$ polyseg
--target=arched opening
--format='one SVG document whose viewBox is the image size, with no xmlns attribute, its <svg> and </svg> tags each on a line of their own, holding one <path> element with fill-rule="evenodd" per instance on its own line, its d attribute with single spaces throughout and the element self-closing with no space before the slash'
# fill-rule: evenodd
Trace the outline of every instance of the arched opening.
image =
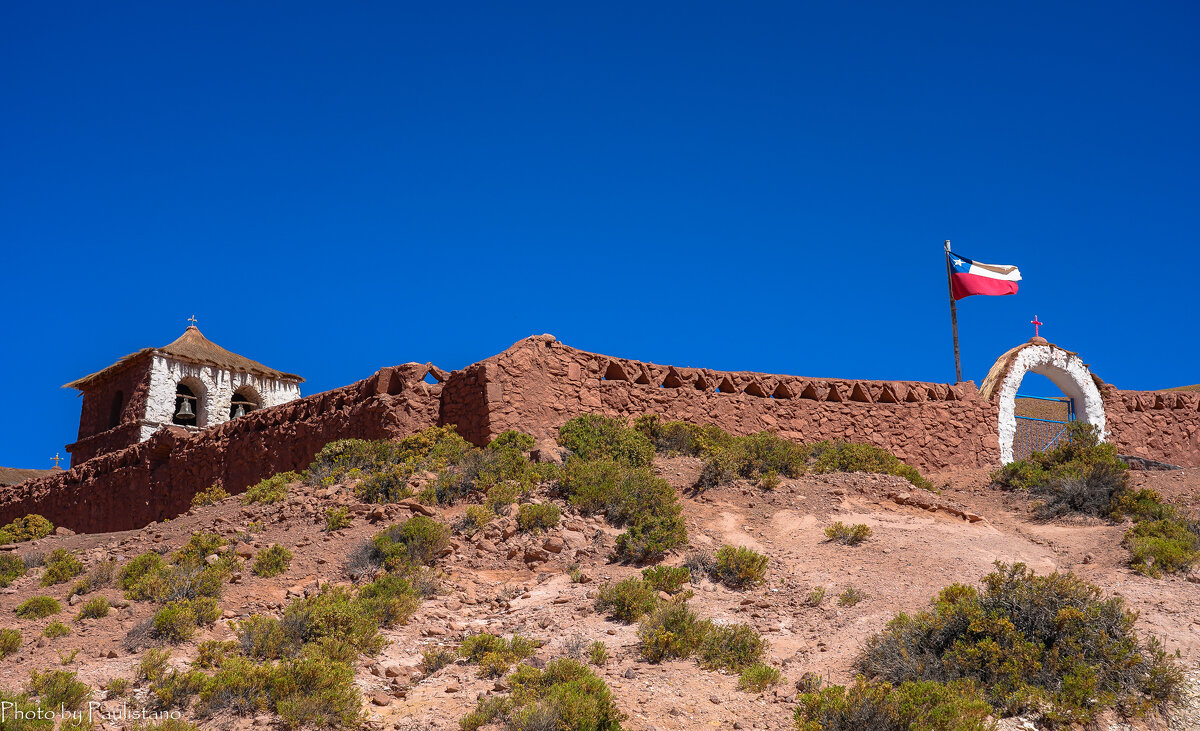
<svg viewBox="0 0 1200 731">
<path fill-rule="evenodd" d="M 1054 439 L 1061 435 L 1068 421 L 1079 420 L 1097 427 L 1102 438 L 1106 437 L 1103 401 L 1098 388 L 1088 368 L 1077 355 L 1039 339 L 1007 351 L 994 365 L 980 390 L 983 396 L 996 402 L 999 408 L 999 443 L 1001 462 L 1006 464 L 1027 455 L 1031 449 L 1052 447 Z M 1046 419 L 1042 422 L 1031 421 L 1048 416 L 1067 416 L 1063 419 Z M 1027 386 L 1023 385 L 1028 374 L 1034 374 Z M 1043 427 L 1033 425 L 1049 424 Z"/>
<path fill-rule="evenodd" d="M 235 391 L 231 399 L 229 414 L 230 420 L 234 419 L 261 408 L 262 403 L 261 398 L 253 388 L 245 386 Z"/>
<path fill-rule="evenodd" d="M 117 390 L 113 395 L 110 406 L 109 417 L 109 422 L 108 426 L 110 429 L 119 426 L 124 405 L 124 395 L 122 390 Z"/>
<path fill-rule="evenodd" d="M 195 391 L 183 383 L 178 383 L 176 390 L 175 408 L 173 412 L 172 423 L 183 426 L 199 426 L 199 400 Z"/>
</svg>

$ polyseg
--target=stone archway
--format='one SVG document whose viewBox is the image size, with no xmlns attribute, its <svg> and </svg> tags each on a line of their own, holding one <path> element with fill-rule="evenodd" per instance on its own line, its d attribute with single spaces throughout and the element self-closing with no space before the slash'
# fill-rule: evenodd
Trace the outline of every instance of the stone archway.
<svg viewBox="0 0 1200 731">
<path fill-rule="evenodd" d="M 1021 382 L 1027 373 L 1033 372 L 1047 377 L 1067 396 L 1074 400 L 1077 420 L 1096 426 L 1102 437 L 1107 436 L 1103 401 L 1097 384 L 1086 364 L 1076 354 L 1049 343 L 1044 338 L 1036 337 L 1028 342 L 1010 350 L 1001 356 L 991 368 L 980 390 L 983 397 L 997 404 L 999 411 L 998 433 L 1001 462 L 1005 465 L 1013 460 L 1013 444 L 1017 426 L 1015 400 Z"/>
</svg>

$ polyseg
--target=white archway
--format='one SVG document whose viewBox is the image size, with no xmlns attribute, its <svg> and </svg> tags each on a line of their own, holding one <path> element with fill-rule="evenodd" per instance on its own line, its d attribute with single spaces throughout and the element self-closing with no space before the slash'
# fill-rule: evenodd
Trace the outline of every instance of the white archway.
<svg viewBox="0 0 1200 731">
<path fill-rule="evenodd" d="M 994 364 L 981 389 L 981 395 L 996 402 L 999 408 L 999 447 L 1002 465 L 1014 460 L 1013 446 L 1017 427 L 1015 400 L 1021 382 L 1027 373 L 1032 372 L 1046 376 L 1067 396 L 1074 400 L 1077 420 L 1096 426 L 1103 440 L 1106 435 L 1105 416 L 1102 397 L 1089 369 L 1076 354 L 1053 345 L 1038 337 L 1005 353 Z"/>
</svg>

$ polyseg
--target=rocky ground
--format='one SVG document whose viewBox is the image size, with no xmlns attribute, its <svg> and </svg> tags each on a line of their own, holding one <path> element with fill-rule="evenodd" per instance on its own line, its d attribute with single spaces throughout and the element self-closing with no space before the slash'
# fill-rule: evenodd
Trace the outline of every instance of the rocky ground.
<svg viewBox="0 0 1200 731">
<path fill-rule="evenodd" d="M 521 634 L 544 641 L 536 656 L 544 660 L 575 651 L 584 641 L 603 640 L 611 657 L 600 670 L 633 729 L 790 729 L 795 693 L 793 682 L 808 671 L 835 683 L 848 681 L 859 645 L 898 612 L 920 610 L 939 589 L 953 582 L 975 583 L 998 561 L 1022 561 L 1039 572 L 1071 570 L 1111 593 L 1121 594 L 1139 614 L 1138 629 L 1158 635 L 1198 680 L 1200 673 L 1200 576 L 1149 579 L 1127 570 L 1122 527 L 1095 520 L 1035 521 L 1026 498 L 989 489 L 986 469 L 931 475 L 942 494 L 919 491 L 898 477 L 841 473 L 783 481 L 775 491 L 737 484 L 694 494 L 690 489 L 700 469 L 697 459 L 658 459 L 655 470 L 681 491 L 693 550 L 715 549 L 724 543 L 749 546 L 771 557 L 766 586 L 740 592 L 699 579 L 691 605 L 703 617 L 753 624 L 770 641 L 769 661 L 781 669 L 789 681 L 761 695 L 738 691 L 736 676 L 703 671 L 692 661 L 652 665 L 638 658 L 636 627 L 609 620 L 592 609 L 597 586 L 633 574 L 637 569 L 607 562 L 617 532 L 598 519 L 585 519 L 566 510 L 558 528 L 537 536 L 517 532 L 511 515 L 473 536 L 455 535 L 451 550 L 437 562 L 442 575 L 442 594 L 425 601 L 411 623 L 384 633 L 391 644 L 356 669 L 371 729 L 451 729 L 497 681 L 477 678 L 477 667 L 454 663 L 425 678 L 417 668 L 424 649 L 452 645 L 469 633 Z M 126 560 L 148 550 L 183 545 L 195 531 L 215 531 L 231 539 L 249 537 L 232 549 L 248 557 L 277 542 L 296 554 L 287 573 L 270 579 L 254 576 L 246 565 L 224 590 L 221 619 L 190 642 L 172 648 L 172 663 L 182 668 L 195 657 L 199 641 L 233 638 L 230 622 L 255 613 L 277 613 L 292 598 L 326 583 L 348 582 L 346 560 L 365 539 L 420 509 L 454 525 L 465 506 L 435 510 L 408 504 L 379 507 L 356 503 L 347 487 L 316 489 L 293 484 L 288 499 L 275 505 L 243 506 L 237 496 L 138 531 L 92 535 L 57 535 L 18 546 L 21 555 L 66 547 L 90 566 L 109 558 Z M 99 591 L 118 607 L 106 617 L 70 622 L 79 610 L 65 599 L 70 583 L 41 588 L 36 568 L 0 592 L 0 625 L 20 629 L 24 646 L 0 663 L 0 688 L 19 690 L 33 669 L 70 669 L 96 690 L 115 676 L 132 680 L 139 653 L 124 649 L 127 632 L 155 612 L 151 602 L 126 602 L 114 586 Z M 1200 491 L 1200 470 L 1136 474 L 1135 481 L 1195 509 Z M 857 548 L 826 542 L 823 529 L 835 520 L 870 525 L 872 536 Z M 13 610 L 20 602 L 39 594 L 54 596 L 65 605 L 62 614 L 38 620 L 18 619 Z M 331 534 L 323 532 L 326 507 L 350 505 L 353 525 Z M 242 728 L 270 726 L 271 717 L 204 720 L 201 727 Z M 54 619 L 73 625 L 73 633 L 57 639 L 41 639 L 41 631 Z M 1196 704 L 1178 713 L 1170 728 L 1199 728 Z M 866 596 L 854 606 L 840 606 L 837 597 L 851 587 Z M 145 689 L 135 686 L 127 705 L 145 702 Z M 576 564 L 586 580 L 575 584 L 567 573 Z M 815 606 L 809 598 L 820 587 L 825 599 Z M 1168 728 L 1161 718 L 1140 728 Z M 667 564 L 682 564 L 685 554 L 668 557 Z"/>
</svg>

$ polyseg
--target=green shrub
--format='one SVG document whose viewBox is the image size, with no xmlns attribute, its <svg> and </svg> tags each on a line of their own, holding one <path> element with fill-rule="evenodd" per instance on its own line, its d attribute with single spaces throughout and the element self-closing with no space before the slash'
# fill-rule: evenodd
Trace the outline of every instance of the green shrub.
<svg viewBox="0 0 1200 731">
<path fill-rule="evenodd" d="M 755 663 L 744 668 L 740 674 L 738 688 L 749 692 L 760 693 L 772 686 L 780 684 L 782 680 L 780 672 L 774 667 L 761 663 Z"/>
<path fill-rule="evenodd" d="M 285 727 L 357 727 L 361 717 L 361 698 L 353 682 L 353 672 L 349 666 L 323 657 L 308 657 L 285 661 L 276 665 L 252 663 L 241 657 L 231 657 L 214 674 L 203 681 L 196 709 L 201 716 L 251 715 L 265 709 L 275 710 Z"/>
<path fill-rule="evenodd" d="M 755 629 L 747 624 L 718 625 L 709 623 L 697 649 L 700 665 L 706 669 L 738 672 L 760 660 L 767 648 L 767 643 Z"/>
<path fill-rule="evenodd" d="M 614 618 L 627 623 L 633 622 L 643 615 L 653 610 L 658 600 L 655 589 L 638 577 L 630 577 L 614 584 L 606 584 L 598 590 L 594 605 L 598 612 L 606 613 Z"/>
<path fill-rule="evenodd" d="M 806 604 L 813 607 L 819 606 L 824 600 L 826 593 L 826 588 L 822 586 L 817 586 L 812 589 L 806 599 Z"/>
<path fill-rule="evenodd" d="M 30 680 L 25 690 L 31 695 L 40 696 L 42 706 L 57 709 L 61 707 L 72 712 L 80 710 L 90 695 L 90 690 L 87 685 L 78 680 L 76 673 L 57 670 L 41 672 L 35 670 L 30 672 Z"/>
<path fill-rule="evenodd" d="M 684 659 L 691 656 L 697 649 L 713 625 L 706 620 L 700 620 L 681 597 L 668 602 L 661 603 L 641 621 L 638 630 L 641 654 L 646 660 L 655 663 L 672 658 Z"/>
<path fill-rule="evenodd" d="M 1181 669 L 1162 649 L 1156 639 L 1140 640 L 1133 630 L 1135 617 L 1120 598 L 1102 599 L 1100 590 L 1069 573 L 1038 576 L 1021 564 L 1009 566 L 997 563 L 997 570 L 983 578 L 984 590 L 956 584 L 946 588 L 935 598 L 932 609 L 912 616 L 898 615 L 883 632 L 869 639 L 857 664 L 869 677 L 895 683 L 911 680 L 949 681 L 960 677 L 976 681 L 998 714 L 1035 713 L 1051 724 L 1089 723 L 1107 708 L 1118 707 L 1132 714 L 1179 699 L 1184 680 Z"/>
<path fill-rule="evenodd" d="M 110 610 L 110 606 L 108 600 L 102 596 L 98 596 L 89 600 L 83 604 L 77 617 L 79 619 L 101 618 L 107 616 Z"/>
<path fill-rule="evenodd" d="M 157 638 L 173 644 L 190 640 L 198 626 L 214 623 L 220 614 L 216 601 L 210 597 L 199 597 L 201 598 L 170 601 L 158 610 L 152 618 L 153 626 L 152 634 Z"/>
<path fill-rule="evenodd" d="M 197 670 L 190 670 L 182 671 L 173 669 L 165 673 L 157 680 L 151 683 L 149 690 L 155 701 L 157 708 L 161 709 L 184 708 L 190 703 L 190 698 L 200 692 L 207 678 L 204 673 Z"/>
<path fill-rule="evenodd" d="M 408 571 L 417 566 L 432 564 L 439 554 L 449 546 L 449 531 L 447 527 L 434 519 L 421 515 L 414 515 L 403 523 L 395 525 L 376 535 L 373 541 L 374 555 L 388 571 Z"/>
<path fill-rule="evenodd" d="M 851 687 L 835 686 L 800 695 L 794 715 L 797 731 L 908 731 L 913 728 L 928 731 L 989 731 L 995 727 L 988 719 L 992 710 L 971 681 L 958 681 L 947 683 L 932 681 L 905 682 L 897 687 L 885 682 L 869 683 L 860 675 Z"/>
<path fill-rule="evenodd" d="M 397 441 L 382 440 L 372 441 L 352 439 L 336 441 L 326 445 L 315 457 L 307 472 L 309 484 L 331 485 L 356 476 L 363 477 L 355 488 L 355 495 L 366 502 L 385 503 L 394 502 L 412 496 L 410 480 L 419 471 L 438 473 L 450 466 L 459 464 L 474 448 L 457 434 L 453 426 L 431 427 Z"/>
<path fill-rule="evenodd" d="M 246 505 L 255 504 L 274 504 L 282 501 L 287 498 L 289 484 L 300 480 L 301 476 L 294 472 L 288 471 L 265 478 L 247 489 L 242 498 L 242 503 Z"/>
<path fill-rule="evenodd" d="M 840 521 L 838 521 L 825 529 L 825 533 L 827 540 L 853 546 L 861 543 L 869 537 L 872 531 L 869 526 L 862 524 L 856 524 L 849 527 Z"/>
<path fill-rule="evenodd" d="M 38 514 L 28 514 L 20 518 L 15 519 L 11 522 L 0 528 L 0 543 L 18 543 L 43 538 L 53 533 L 55 527 L 50 521 Z"/>
<path fill-rule="evenodd" d="M 649 438 L 657 452 L 673 455 L 682 455 L 704 457 L 728 447 L 735 438 L 718 427 L 710 425 L 698 425 L 680 421 L 662 422 L 655 414 L 636 418 L 633 428 Z"/>
<path fill-rule="evenodd" d="M 537 647 L 538 643 L 515 633 L 510 640 L 486 633 L 482 633 L 465 638 L 459 649 L 459 653 L 469 662 L 479 666 L 480 677 L 502 677 L 512 665 L 531 656 Z"/>
<path fill-rule="evenodd" d="M 255 575 L 262 577 L 272 577 L 283 573 L 289 568 L 293 555 L 291 551 L 279 544 L 273 544 L 272 546 L 260 552 L 256 555 L 252 570 Z"/>
<path fill-rule="evenodd" d="M 750 435 L 731 438 L 720 447 L 704 454 L 705 460 L 698 483 L 702 487 L 712 487 L 738 479 L 760 480 L 764 475 L 771 474 L 777 479 L 780 475 L 794 478 L 804 474 L 806 467 L 807 451 L 803 446 L 781 438 L 773 432 L 763 431 Z"/>
<path fill-rule="evenodd" d="M 20 631 L 16 629 L 8 628 L 0 629 L 0 659 L 7 657 L 20 650 L 22 638 Z"/>
<path fill-rule="evenodd" d="M 26 600 L 16 607 L 15 611 L 17 615 L 23 618 L 43 618 L 57 613 L 61 611 L 61 605 L 57 600 L 49 596 L 35 596 Z"/>
<path fill-rule="evenodd" d="M 587 649 L 589 660 L 593 665 L 602 666 L 606 664 L 609 656 L 607 645 L 602 641 L 596 640 L 591 643 Z"/>
<path fill-rule="evenodd" d="M 540 504 L 524 504 L 519 507 L 517 518 L 518 528 L 524 532 L 538 532 L 555 527 L 561 518 L 561 513 L 558 506 L 551 503 L 544 503 Z"/>
<path fill-rule="evenodd" d="M 861 443 L 826 441 L 807 446 L 808 457 L 812 460 L 811 471 L 818 473 L 843 472 L 861 472 L 896 475 L 902 477 L 917 487 L 928 490 L 934 490 L 934 484 L 922 477 L 916 469 L 905 463 L 883 448 Z"/>
<path fill-rule="evenodd" d="M 559 729 L 598 731 L 621 731 L 621 722 L 624 717 L 617 709 L 607 685 L 587 667 L 573 659 L 561 658 L 548 662 L 544 670 L 522 665 L 505 680 L 512 688 L 510 696 L 480 698 L 475 710 L 459 721 L 462 731 L 475 731 L 488 723 L 502 721 L 507 728 L 532 731 Z"/>
<path fill-rule="evenodd" d="M 24 561 L 18 556 L 12 553 L 4 553 L 0 555 L 0 588 L 6 588 L 14 581 L 22 576 L 26 573 L 26 569 Z"/>
<path fill-rule="evenodd" d="M 210 669 L 220 667 L 227 657 L 236 656 L 240 651 L 239 643 L 234 641 L 225 641 L 211 640 L 200 643 L 197 656 L 193 663 L 195 667 Z"/>
<path fill-rule="evenodd" d="M 846 607 L 854 606 L 866 598 L 866 595 L 854 587 L 847 587 L 838 597 L 838 605 Z"/>
<path fill-rule="evenodd" d="M 661 515 L 649 515 L 633 522 L 626 531 L 618 535 L 613 556 L 614 560 L 630 563 L 645 563 L 660 560 L 670 551 L 686 545 L 687 541 L 686 527 L 679 506 L 676 505 Z"/>
<path fill-rule="evenodd" d="M 117 677 L 111 679 L 101 687 L 106 691 L 106 697 L 108 699 L 126 696 L 130 688 L 130 684 L 128 680 L 124 678 Z"/>
<path fill-rule="evenodd" d="M 191 508 L 210 506 L 230 496 L 220 483 L 215 483 L 206 490 L 195 493 L 191 501 Z"/>
<path fill-rule="evenodd" d="M 83 565 L 76 557 L 64 549 L 59 548 L 49 553 L 46 558 L 45 571 L 40 582 L 42 586 L 50 586 L 66 582 L 83 572 Z"/>
<path fill-rule="evenodd" d="M 465 508 L 464 515 L 457 528 L 470 533 L 474 533 L 486 527 L 496 516 L 495 512 L 486 505 L 472 505 Z"/>
<path fill-rule="evenodd" d="M 1200 559 L 1200 535 L 1183 520 L 1170 518 L 1138 522 L 1125 533 L 1124 542 L 1131 552 L 1131 567 L 1140 573 L 1154 577 L 1187 570 Z"/>
<path fill-rule="evenodd" d="M 141 600 L 152 599 L 156 593 L 156 589 L 166 571 L 166 563 L 161 555 L 155 552 L 146 552 L 129 561 L 118 573 L 117 580 L 118 585 L 125 593 L 126 598 L 133 600 Z"/>
<path fill-rule="evenodd" d="M 328 507 L 325 512 L 326 524 L 325 528 L 326 532 L 332 532 L 350 527 L 352 523 L 352 519 L 346 506 Z"/>
<path fill-rule="evenodd" d="M 170 651 L 164 648 L 153 648 L 146 651 L 136 668 L 135 677 L 139 680 L 147 680 L 153 682 L 159 680 L 167 670 L 170 655 Z"/>
<path fill-rule="evenodd" d="M 99 563 L 86 573 L 73 585 L 68 593 L 68 597 L 76 595 L 85 595 L 112 584 L 117 572 L 117 562 L 113 560 L 106 560 Z"/>
<path fill-rule="evenodd" d="M 234 628 L 242 652 L 249 657 L 256 659 L 279 659 L 298 655 L 302 642 L 301 638 L 289 633 L 290 627 L 286 628 L 277 618 L 258 615 L 252 615 L 246 619 L 235 623 Z"/>
<path fill-rule="evenodd" d="M 420 666 L 423 675 L 428 676 L 449 665 L 456 661 L 458 657 L 458 653 L 450 649 L 441 647 L 437 647 L 423 652 Z"/>
<path fill-rule="evenodd" d="M 567 421 L 559 430 L 559 444 L 571 451 L 574 458 L 585 460 L 607 460 L 633 467 L 649 466 L 653 458 L 655 448 L 644 434 L 628 427 L 623 420 L 594 414 L 585 414 Z"/>
<path fill-rule="evenodd" d="M 58 621 L 49 623 L 42 633 L 44 637 L 52 639 L 67 635 L 71 633 L 70 627 Z"/>
<path fill-rule="evenodd" d="M 744 588 L 761 584 L 765 579 L 765 574 L 769 558 L 747 547 L 724 545 L 716 552 L 714 573 L 719 581 L 732 588 Z"/>
<path fill-rule="evenodd" d="M 657 591 L 662 591 L 672 594 L 679 592 L 685 584 L 691 580 L 690 570 L 686 567 L 672 567 L 659 565 L 641 570 L 642 578 L 651 588 Z"/>
</svg>

